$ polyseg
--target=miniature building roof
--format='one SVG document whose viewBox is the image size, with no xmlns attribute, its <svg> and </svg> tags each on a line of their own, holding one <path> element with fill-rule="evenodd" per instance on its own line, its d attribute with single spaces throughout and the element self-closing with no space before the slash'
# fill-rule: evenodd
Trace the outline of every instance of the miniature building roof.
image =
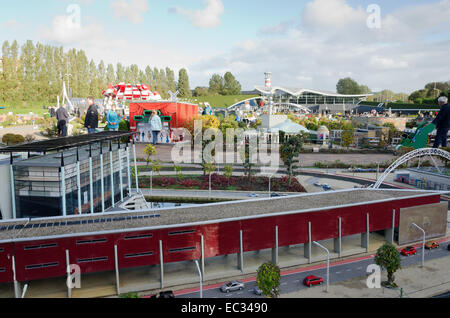
<svg viewBox="0 0 450 318">
<path fill-rule="evenodd" d="M 60 138 L 46 140 L 23 144 L 0 148 L 0 153 L 27 152 L 46 152 L 66 149 L 78 147 L 85 145 L 102 141 L 112 140 L 133 135 L 135 132 L 123 132 L 109 131 L 107 132 L 101 132 L 93 134 L 84 135 Z"/>
</svg>

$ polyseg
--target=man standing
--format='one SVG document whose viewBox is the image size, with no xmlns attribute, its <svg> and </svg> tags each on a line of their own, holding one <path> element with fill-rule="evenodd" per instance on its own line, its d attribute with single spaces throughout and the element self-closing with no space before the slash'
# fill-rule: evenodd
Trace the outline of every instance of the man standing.
<svg viewBox="0 0 450 318">
<path fill-rule="evenodd" d="M 94 104 L 94 100 L 93 97 L 89 97 L 88 100 L 89 107 L 86 114 L 85 122 L 84 127 L 88 129 L 88 133 L 91 134 L 96 133 L 96 129 L 98 126 L 98 109 L 97 105 Z"/>
<path fill-rule="evenodd" d="M 440 144 L 443 147 L 447 147 L 447 138 L 448 132 L 450 128 L 450 107 L 448 104 L 448 98 L 442 95 L 438 100 L 439 106 L 440 104 L 441 109 L 437 116 L 432 123 L 436 125 L 437 132 L 433 148 L 439 148 Z"/>
<path fill-rule="evenodd" d="M 153 145 L 156 145 L 157 143 L 157 138 L 162 129 L 162 122 L 160 117 L 158 116 L 157 111 L 153 111 L 152 114 L 150 121 L 152 133 Z"/>
<path fill-rule="evenodd" d="M 63 104 L 56 112 L 57 125 L 58 131 L 58 136 L 61 137 L 67 137 L 67 125 L 69 121 L 69 114 L 66 108 L 66 104 Z"/>
</svg>

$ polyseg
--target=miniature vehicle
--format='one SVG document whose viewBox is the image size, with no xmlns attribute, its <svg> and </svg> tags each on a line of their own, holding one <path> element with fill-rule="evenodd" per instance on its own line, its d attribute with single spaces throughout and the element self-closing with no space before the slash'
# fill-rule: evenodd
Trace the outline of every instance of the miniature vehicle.
<svg viewBox="0 0 450 318">
<path fill-rule="evenodd" d="M 303 284 L 308 287 L 310 287 L 314 285 L 319 285 L 323 284 L 323 279 L 320 277 L 314 276 L 316 275 L 312 275 L 307 277 L 303 280 Z"/>
<path fill-rule="evenodd" d="M 314 186 L 321 187 L 322 186 L 319 182 L 315 182 L 314 185 Z"/>
<path fill-rule="evenodd" d="M 224 285 L 220 288 L 221 291 L 225 293 L 229 293 L 231 291 L 235 291 L 244 289 L 245 286 L 244 283 L 237 281 L 232 281 Z"/>
<path fill-rule="evenodd" d="M 280 197 L 282 196 L 276 193 L 272 193 L 271 196 L 272 197 Z"/>
<path fill-rule="evenodd" d="M 157 298 L 166 299 L 175 298 L 175 297 L 172 291 L 164 291 L 166 292 L 161 292 L 158 294 L 151 296 L 151 299 L 159 299 Z"/>
<path fill-rule="evenodd" d="M 255 198 L 260 196 L 259 195 L 254 193 L 250 193 L 252 194 L 249 194 L 249 197 Z"/>
<path fill-rule="evenodd" d="M 401 254 L 405 256 L 414 255 L 418 252 L 417 251 L 416 248 L 412 246 L 409 246 L 407 247 L 403 249 L 402 248 Z"/>
<path fill-rule="evenodd" d="M 426 249 L 434 249 L 439 247 L 439 243 L 438 243 L 435 241 L 430 241 L 426 243 L 425 246 Z"/>
<path fill-rule="evenodd" d="M 253 290 L 253 293 L 256 295 L 260 296 L 262 295 L 262 291 L 256 286 Z"/>
<path fill-rule="evenodd" d="M 450 243 L 447 247 L 447 250 L 450 251 Z"/>
<path fill-rule="evenodd" d="M 329 184 L 325 184 L 321 187 L 326 191 L 332 190 L 331 186 L 327 185 Z"/>
</svg>

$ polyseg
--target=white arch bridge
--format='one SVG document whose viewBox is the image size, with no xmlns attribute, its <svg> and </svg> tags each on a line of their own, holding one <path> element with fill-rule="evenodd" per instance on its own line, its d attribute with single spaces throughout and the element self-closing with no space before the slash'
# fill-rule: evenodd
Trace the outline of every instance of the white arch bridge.
<svg viewBox="0 0 450 318">
<path fill-rule="evenodd" d="M 400 166 L 405 163 L 411 160 L 418 158 L 419 160 L 418 167 L 420 167 L 421 162 L 424 157 L 430 157 L 433 163 L 436 168 L 440 173 L 442 172 L 436 161 L 433 157 L 440 157 L 446 159 L 450 161 L 450 153 L 446 151 L 440 149 L 428 148 L 421 148 L 423 149 L 418 149 L 410 152 L 404 155 L 398 159 L 388 168 L 387 168 L 374 185 L 371 186 L 372 188 L 377 189 L 379 188 L 389 174 L 395 170 Z"/>
</svg>

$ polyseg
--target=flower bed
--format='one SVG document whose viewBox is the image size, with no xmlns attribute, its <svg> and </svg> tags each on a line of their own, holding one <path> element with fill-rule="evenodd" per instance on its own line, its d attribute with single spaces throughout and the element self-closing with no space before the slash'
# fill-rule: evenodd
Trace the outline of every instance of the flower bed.
<svg viewBox="0 0 450 318">
<path fill-rule="evenodd" d="M 255 177 L 249 178 L 245 176 L 238 176 L 228 178 L 222 175 L 214 174 L 211 177 L 211 190 L 225 190 L 248 191 L 267 191 L 269 186 L 269 177 Z M 209 176 L 203 176 L 183 178 L 159 176 L 157 177 L 153 177 L 153 188 L 159 188 L 182 189 L 192 189 L 209 190 Z M 271 178 L 271 190 L 281 192 L 306 192 L 302 185 L 293 177 L 291 181 L 291 186 L 289 186 L 289 177 L 287 176 L 280 178 Z M 150 188 L 150 177 L 139 177 L 139 188 Z"/>
</svg>

